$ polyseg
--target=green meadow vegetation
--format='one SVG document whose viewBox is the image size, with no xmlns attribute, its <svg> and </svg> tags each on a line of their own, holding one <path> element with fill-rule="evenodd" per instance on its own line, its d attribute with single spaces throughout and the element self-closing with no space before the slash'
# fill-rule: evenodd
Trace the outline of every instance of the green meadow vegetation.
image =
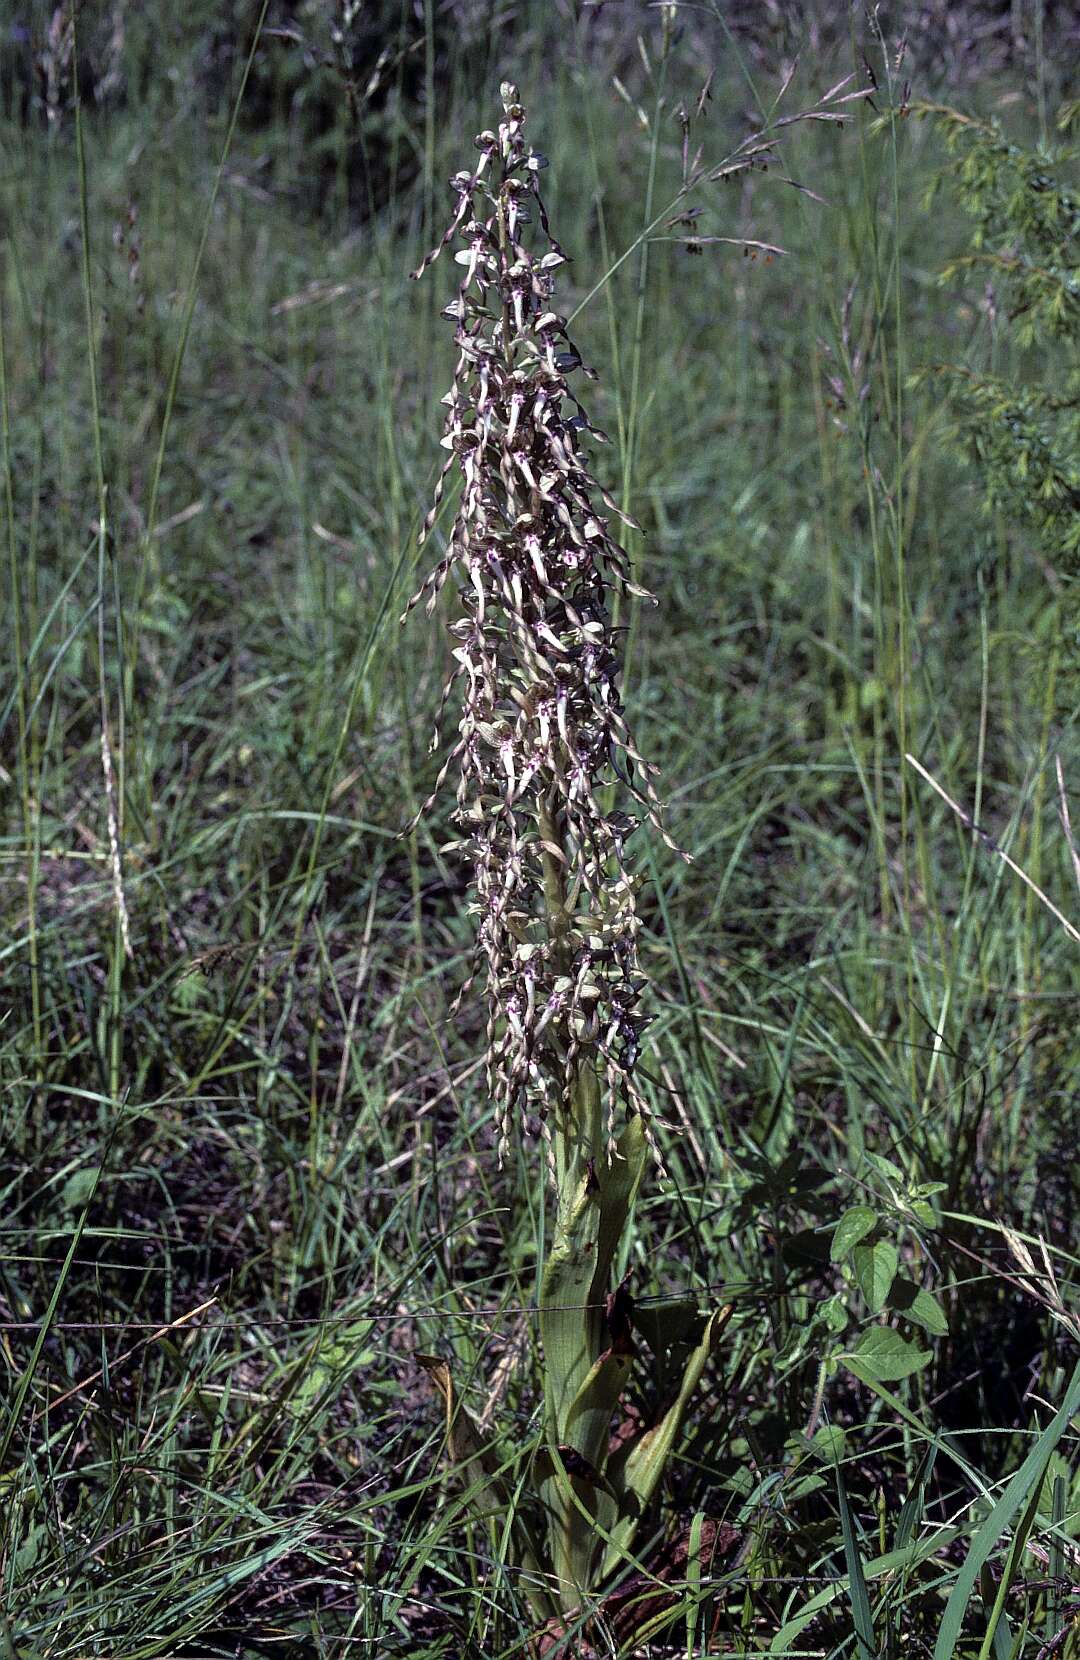
<svg viewBox="0 0 1080 1660">
<path fill-rule="evenodd" d="M 5 618 L 0 708 L 0 1657 L 4 1660 L 761 1655 L 879 1660 L 1077 1660 L 1080 1655 L 1080 1160 L 1080 630 L 1080 218 L 1075 17 L 1047 4 L 854 8 L 473 0 L 60 6 L 36 2 L 0 22 L 0 508 Z M 483 980 L 454 1004 L 474 958 L 469 866 L 451 850 L 454 779 L 428 805 L 444 757 L 428 752 L 461 605 L 451 579 L 432 618 L 397 619 L 447 542 L 458 501 L 454 475 L 421 555 L 454 359 L 452 253 L 408 280 L 442 235 L 508 76 L 520 87 L 561 266 L 555 300 L 596 380 L 572 383 L 610 442 L 582 446 L 591 473 L 638 526 L 620 538 L 655 607 L 628 592 L 616 604 L 623 700 L 684 861 L 644 822 L 631 840 L 647 1026 L 637 1077 L 661 1149 L 613 1255 L 634 1329 L 612 1446 L 662 1420 L 686 1370 L 697 1378 L 660 1483 L 594 1595 L 544 1632 L 511 1539 L 535 1483 L 580 1497 L 545 1440 L 541 1303 L 553 1221 L 540 1124 L 515 1122 L 500 1160 L 501 1109 L 488 1088 Z M 487 1502 L 461 1425 L 500 1445 L 499 1503 Z"/>
</svg>

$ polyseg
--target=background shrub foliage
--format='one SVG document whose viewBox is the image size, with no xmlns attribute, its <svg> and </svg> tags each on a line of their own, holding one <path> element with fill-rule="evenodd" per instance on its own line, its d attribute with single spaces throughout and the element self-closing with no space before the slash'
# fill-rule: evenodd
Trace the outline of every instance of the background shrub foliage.
<svg viewBox="0 0 1080 1660">
<path fill-rule="evenodd" d="M 662 1355 L 700 1304 L 733 1306 L 637 1552 L 672 1591 L 648 1653 L 1063 1656 L 1080 1654 L 1080 1493 L 1075 1444 L 1077 1047 L 1076 662 L 1078 262 L 1073 7 L 1005 6 L 675 8 L 558 4 L 125 5 L 81 8 L 31 5 L 0 26 L 0 456 L 7 640 L 0 696 L 3 883 L 0 1168 L 0 1651 L 15 1655 L 524 1654 L 532 1620 L 502 1547 L 435 1480 L 444 1440 L 415 1351 L 441 1356 L 474 1420 L 537 1436 L 539 1156 L 517 1143 L 500 1171 L 477 1004 L 448 1017 L 472 944 L 445 800 L 401 838 L 436 779 L 426 747 L 448 665 L 439 630 L 397 630 L 432 484 L 451 353 L 439 280 L 406 281 L 447 220 L 446 185 L 508 74 L 522 86 L 568 271 L 558 291 L 583 357 L 601 372 L 589 410 L 613 441 L 596 460 L 602 484 L 643 529 L 627 546 L 656 611 L 627 600 L 620 621 L 628 718 L 665 778 L 669 826 L 692 865 L 645 847 L 639 943 L 652 1018 L 639 1069 L 669 1170 L 639 1204 L 634 1240 L 618 1265 Z M 685 192 L 688 174 L 852 74 L 872 92 L 847 123 L 793 123 L 769 163 Z M 646 1424 L 666 1385 L 655 1375 L 627 1412 Z M 615 1600 L 603 1615 L 615 1653 L 634 1628 Z"/>
</svg>

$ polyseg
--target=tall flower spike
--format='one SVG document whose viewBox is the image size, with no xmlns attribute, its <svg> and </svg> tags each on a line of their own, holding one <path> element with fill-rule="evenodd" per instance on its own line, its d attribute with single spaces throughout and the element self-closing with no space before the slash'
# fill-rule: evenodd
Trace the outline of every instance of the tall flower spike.
<svg viewBox="0 0 1080 1660">
<path fill-rule="evenodd" d="M 459 771 L 454 816 L 472 870 L 477 962 L 461 996 L 481 972 L 488 996 L 487 1083 L 496 1108 L 502 1158 L 515 1114 L 537 1113 L 546 1137 L 548 1112 L 568 1104 L 582 1067 L 592 1067 L 604 1095 L 608 1146 L 613 1147 L 619 1107 L 649 1116 L 634 1074 L 643 1030 L 636 899 L 641 881 L 627 862 L 626 844 L 642 816 L 678 852 L 664 828 L 652 774 L 628 731 L 617 683 L 620 662 L 608 599 L 618 594 L 648 595 L 632 583 L 626 554 L 610 531 L 608 514 L 632 525 L 590 473 L 580 452 L 584 435 L 606 442 L 570 388 L 568 374 L 585 367 L 553 302 L 556 274 L 568 258 L 553 237 L 538 185 L 546 160 L 528 147 L 517 89 L 504 82 L 499 130 L 477 135 L 478 164 L 449 181 L 457 203 L 448 231 L 413 276 L 419 277 L 456 238 L 462 278 L 457 298 L 442 313 L 454 323 L 458 354 L 441 443 L 448 453 L 420 539 L 431 531 L 451 468 L 459 471 L 462 495 L 445 554 L 406 609 L 426 598 L 429 611 L 452 569 L 457 573 L 463 615 L 452 626 L 454 667 L 441 702 L 460 690 L 459 736 L 438 776 L 435 795 L 455 763 Z M 617 792 L 632 812 L 604 805 Z"/>
</svg>

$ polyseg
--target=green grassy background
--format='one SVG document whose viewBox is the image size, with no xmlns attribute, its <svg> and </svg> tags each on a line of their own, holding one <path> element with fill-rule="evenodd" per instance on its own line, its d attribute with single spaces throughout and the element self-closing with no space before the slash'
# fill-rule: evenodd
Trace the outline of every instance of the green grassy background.
<svg viewBox="0 0 1080 1660">
<path fill-rule="evenodd" d="M 657 1526 L 704 1511 L 736 1530 L 707 1619 L 693 1601 L 653 1653 L 929 1654 L 969 1541 L 1066 1391 L 1071 1339 L 998 1225 L 1047 1241 L 1066 1307 L 1076 1270 L 1077 944 L 901 759 L 908 749 L 1071 917 L 1077 900 L 1052 763 L 1076 791 L 1080 746 L 1063 691 L 1057 585 L 1013 526 L 980 515 L 978 483 L 947 448 L 948 411 L 907 377 L 938 359 L 1039 375 L 987 316 L 982 292 L 940 288 L 936 274 L 970 233 L 947 193 L 925 197 L 945 158 L 930 125 L 896 113 L 905 78 L 1036 138 L 1065 65 L 1030 28 L 1007 55 L 912 53 L 891 82 L 871 28 L 817 43 L 803 13 L 774 38 L 689 10 L 665 59 L 655 10 L 555 15 L 544 8 L 384 8 L 343 73 L 318 8 L 270 17 L 240 101 L 252 9 L 127 7 L 119 92 L 94 92 L 110 49 L 105 7 L 85 24 L 80 158 L 70 80 L 51 120 L 8 50 L 0 147 L 8 635 L 3 667 L 0 1220 L 0 1655 L 504 1655 L 525 1652 L 515 1586 L 439 1497 L 439 1418 L 410 1354 L 447 1355 L 469 1400 L 536 1434 L 536 1242 L 545 1190 L 535 1143 L 499 1172 L 480 1070 L 483 1011 L 446 1018 L 470 949 L 465 874 L 441 856 L 449 800 L 399 839 L 438 770 L 426 747 L 448 653 L 440 628 L 396 620 L 417 579 L 416 531 L 429 499 L 451 357 L 448 260 L 415 286 L 406 275 L 443 229 L 446 188 L 512 72 L 545 155 L 552 228 L 574 260 L 562 295 L 585 358 L 600 371 L 589 405 L 612 439 L 596 467 L 644 527 L 630 549 L 659 604 L 629 619 L 627 693 L 643 749 L 661 764 L 672 829 L 694 864 L 645 845 L 644 952 L 655 1018 L 648 1056 L 671 1174 L 641 1202 L 631 1287 L 643 1299 L 714 1287 L 737 1305 Z M 791 126 L 777 167 L 699 189 L 696 233 L 779 243 L 783 258 L 637 238 L 680 189 L 680 106 L 716 74 L 690 141 L 718 164 L 770 104 L 799 29 L 808 43 L 783 107 L 794 113 L 868 58 L 882 85 L 846 126 Z M 874 1207 L 908 1277 L 936 1292 L 950 1329 L 926 1338 L 931 1361 L 884 1399 L 841 1362 L 872 1317 L 828 1254 L 833 1223 L 856 1202 Z M 1050 1468 L 992 1653 L 1066 1654 L 1080 1486 L 1068 1436 Z M 111 874 L 102 709 L 115 779 L 129 957 Z M 956 1653 L 980 1655 L 1001 1555 L 981 1579 Z M 820 1592 L 815 1622 L 785 1626 Z M 39 46 L 52 8 L 30 11 Z"/>
</svg>

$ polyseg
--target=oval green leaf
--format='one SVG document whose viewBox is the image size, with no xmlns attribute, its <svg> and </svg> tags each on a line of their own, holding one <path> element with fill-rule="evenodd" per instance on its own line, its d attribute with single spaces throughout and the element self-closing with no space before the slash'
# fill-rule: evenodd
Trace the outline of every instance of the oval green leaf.
<svg viewBox="0 0 1080 1660">
<path fill-rule="evenodd" d="M 856 1205 L 845 1211 L 836 1226 L 830 1250 L 831 1260 L 835 1263 L 842 1261 L 858 1243 L 870 1233 L 877 1223 L 877 1215 L 870 1207 L 863 1205 Z"/>
<path fill-rule="evenodd" d="M 889 1307 L 902 1314 L 906 1319 L 919 1326 L 934 1336 L 947 1336 L 949 1328 L 946 1314 L 936 1298 L 929 1292 L 902 1276 L 898 1276 L 893 1285 L 888 1298 Z"/>
<path fill-rule="evenodd" d="M 871 1313 L 879 1313 L 884 1307 L 898 1267 L 898 1253 L 895 1245 L 888 1241 L 882 1240 L 870 1245 L 855 1246 L 852 1256 L 852 1264 L 857 1284 L 866 1301 Z"/>
<path fill-rule="evenodd" d="M 899 1381 L 922 1369 L 930 1362 L 931 1354 L 905 1339 L 896 1330 L 886 1327 L 872 1327 L 863 1332 L 853 1351 L 840 1357 L 849 1370 L 865 1381 L 886 1382 Z"/>
</svg>

